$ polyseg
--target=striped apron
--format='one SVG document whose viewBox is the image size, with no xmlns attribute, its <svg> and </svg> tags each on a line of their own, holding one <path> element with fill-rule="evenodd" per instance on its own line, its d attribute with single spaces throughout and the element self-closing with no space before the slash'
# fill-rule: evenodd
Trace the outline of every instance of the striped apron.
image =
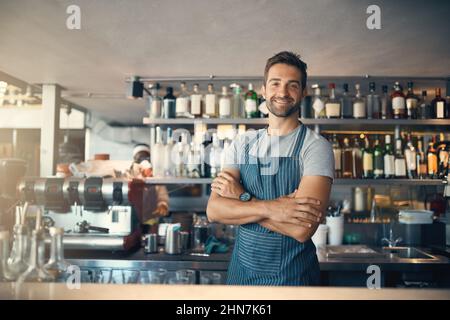
<svg viewBox="0 0 450 320">
<path fill-rule="evenodd" d="M 316 248 L 311 240 L 302 243 L 290 237 L 272 231 L 256 223 L 240 225 L 228 271 L 227 284 L 236 285 L 284 285 L 288 286 L 305 285 L 318 285 L 320 276 L 319 264 L 316 254 Z M 298 188 L 303 170 L 299 160 L 301 151 L 306 133 L 306 127 L 302 125 L 298 132 L 295 147 L 291 157 L 264 158 L 253 157 L 249 153 L 250 147 L 258 136 L 246 144 L 244 152 L 245 161 L 240 165 L 240 174 L 244 189 L 257 199 L 264 200 L 275 199 L 292 193 Z M 276 163 L 276 171 L 272 174 L 261 174 L 268 166 L 272 166 Z"/>
</svg>

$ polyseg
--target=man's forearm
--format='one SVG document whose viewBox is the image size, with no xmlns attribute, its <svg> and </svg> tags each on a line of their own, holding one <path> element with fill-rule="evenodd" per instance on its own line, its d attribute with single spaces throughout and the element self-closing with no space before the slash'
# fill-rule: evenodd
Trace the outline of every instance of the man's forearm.
<svg viewBox="0 0 450 320">
<path fill-rule="evenodd" d="M 304 242 L 309 240 L 318 224 L 311 223 L 311 229 L 303 226 L 290 223 L 278 222 L 267 218 L 260 221 L 259 224 L 264 227 L 272 231 L 291 237 L 295 239 L 300 242 Z"/>
</svg>

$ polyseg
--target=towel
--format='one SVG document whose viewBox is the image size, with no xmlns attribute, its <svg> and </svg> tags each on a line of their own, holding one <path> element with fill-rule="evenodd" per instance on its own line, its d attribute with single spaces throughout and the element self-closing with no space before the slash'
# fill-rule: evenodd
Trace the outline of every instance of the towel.
<svg viewBox="0 0 450 320">
<path fill-rule="evenodd" d="M 209 254 L 214 253 L 226 253 L 228 250 L 228 246 L 220 241 L 215 237 L 214 236 L 210 236 L 206 241 L 205 246 L 205 253 Z"/>
</svg>

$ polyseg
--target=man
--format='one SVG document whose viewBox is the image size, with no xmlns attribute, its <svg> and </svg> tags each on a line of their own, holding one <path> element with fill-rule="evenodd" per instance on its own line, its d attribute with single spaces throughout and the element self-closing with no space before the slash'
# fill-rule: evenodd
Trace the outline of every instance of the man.
<svg viewBox="0 0 450 320">
<path fill-rule="evenodd" d="M 280 52 L 268 60 L 265 68 L 264 83 L 261 90 L 269 111 L 269 127 L 255 132 L 248 132 L 236 139 L 227 150 L 225 168 L 212 183 L 212 191 L 207 208 L 207 214 L 210 221 L 228 224 L 236 224 L 240 226 L 228 272 L 227 283 L 241 285 L 318 285 L 320 272 L 315 247 L 310 239 L 323 219 L 328 202 L 334 174 L 334 159 L 331 146 L 328 141 L 308 128 L 299 121 L 299 107 L 306 90 L 307 73 L 305 64 L 298 55 L 290 52 Z"/>
</svg>

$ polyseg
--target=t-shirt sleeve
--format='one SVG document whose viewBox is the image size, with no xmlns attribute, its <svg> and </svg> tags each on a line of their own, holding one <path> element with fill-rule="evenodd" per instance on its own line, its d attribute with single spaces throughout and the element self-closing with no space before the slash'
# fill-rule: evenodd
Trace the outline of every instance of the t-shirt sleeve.
<svg viewBox="0 0 450 320">
<path fill-rule="evenodd" d="M 312 133 L 310 137 L 309 141 L 305 141 L 304 150 L 301 154 L 301 161 L 303 165 L 303 176 L 325 176 L 334 179 L 334 173 L 335 169 L 334 156 L 331 144 L 324 138 L 316 133 Z"/>
</svg>

